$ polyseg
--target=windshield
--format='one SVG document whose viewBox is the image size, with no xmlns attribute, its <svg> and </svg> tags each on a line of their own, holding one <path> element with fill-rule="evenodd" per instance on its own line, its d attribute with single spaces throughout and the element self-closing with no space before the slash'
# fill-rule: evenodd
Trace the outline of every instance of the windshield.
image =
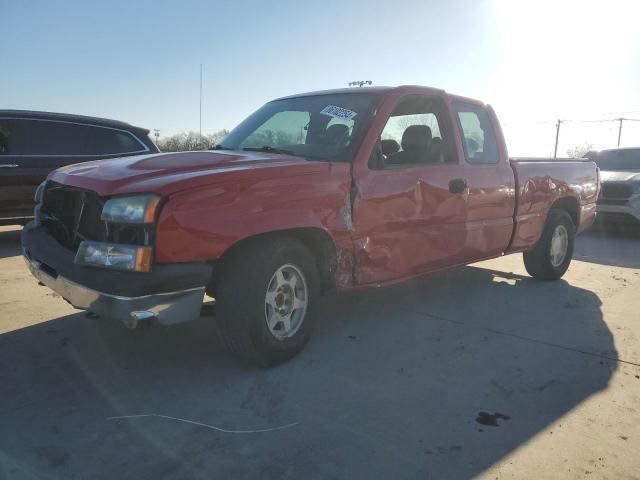
<svg viewBox="0 0 640 480">
<path fill-rule="evenodd" d="M 601 170 L 640 170 L 640 149 L 626 149 L 622 150 L 616 150 L 602 151 L 594 155 L 592 158 Z"/>
<path fill-rule="evenodd" d="M 351 161 L 361 135 L 367 128 L 377 95 L 369 93 L 347 93 L 343 94 L 318 95 L 288 98 L 268 103 L 251 115 L 225 137 L 219 148 L 257 150 L 275 153 L 285 153 L 312 159 L 338 161 Z"/>
</svg>

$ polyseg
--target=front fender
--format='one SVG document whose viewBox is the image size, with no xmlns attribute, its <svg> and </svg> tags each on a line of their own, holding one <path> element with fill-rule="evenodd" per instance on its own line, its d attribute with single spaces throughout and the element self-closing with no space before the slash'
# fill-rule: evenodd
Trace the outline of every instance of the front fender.
<svg viewBox="0 0 640 480">
<path fill-rule="evenodd" d="M 345 202 L 349 202 L 350 180 L 349 164 L 337 164 L 321 175 L 304 175 L 297 177 L 284 177 L 254 182 L 248 185 L 229 183 L 183 191 L 170 196 L 160 214 L 156 232 L 155 263 L 176 263 L 216 259 L 237 242 L 256 235 L 295 228 L 321 228 L 333 239 L 337 249 L 350 249 L 349 219 L 344 219 Z"/>
</svg>

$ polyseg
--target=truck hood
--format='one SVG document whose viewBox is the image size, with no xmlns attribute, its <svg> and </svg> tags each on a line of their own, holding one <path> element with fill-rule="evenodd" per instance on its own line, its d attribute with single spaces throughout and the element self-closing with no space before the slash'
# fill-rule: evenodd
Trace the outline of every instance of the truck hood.
<svg viewBox="0 0 640 480">
<path fill-rule="evenodd" d="M 319 172 L 326 172 L 330 167 L 329 162 L 315 162 L 292 156 L 257 152 L 223 151 L 196 151 L 192 152 L 166 153 L 94 161 L 67 166 L 53 172 L 48 179 L 63 184 L 94 191 L 102 196 L 130 193 L 156 193 L 162 195 L 168 195 L 189 188 L 194 188 L 218 183 L 238 181 L 242 179 L 255 180 L 282 176 L 285 168 L 287 176 L 311 174 Z"/>
<path fill-rule="evenodd" d="M 601 171 L 600 173 L 602 182 L 640 182 L 640 171 L 633 171 L 627 170 L 625 171 Z"/>
</svg>

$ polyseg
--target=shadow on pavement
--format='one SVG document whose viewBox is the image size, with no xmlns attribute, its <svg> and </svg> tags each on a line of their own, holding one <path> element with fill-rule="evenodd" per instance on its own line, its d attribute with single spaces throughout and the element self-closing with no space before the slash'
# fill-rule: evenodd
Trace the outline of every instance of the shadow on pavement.
<svg viewBox="0 0 640 480">
<path fill-rule="evenodd" d="M 21 244 L 20 239 L 22 227 L 0 227 L 0 258 L 5 258 L 13 256 L 21 255 Z"/>
<path fill-rule="evenodd" d="M 249 478 L 471 478 L 505 456 L 594 394 L 605 389 L 618 363 L 613 338 L 603 320 L 598 296 L 564 282 L 537 282 L 525 277 L 468 266 L 405 285 L 327 299 L 322 306 L 321 323 L 307 349 L 298 358 L 272 370 L 258 370 L 240 364 L 222 353 L 210 318 L 169 328 L 127 331 L 123 326 L 76 314 L 0 335 L 0 356 L 0 475 L 9 478 Z M 161 414 L 232 430 L 257 429 L 296 424 L 281 430 L 258 433 L 226 433 L 165 418 L 107 419 L 116 415 Z M 495 419 L 498 426 L 485 425 L 488 419 Z"/>
<path fill-rule="evenodd" d="M 575 260 L 606 265 L 630 268 L 640 268 L 640 221 L 637 225 L 633 223 L 623 224 L 598 222 L 577 238 L 574 256 Z"/>
</svg>

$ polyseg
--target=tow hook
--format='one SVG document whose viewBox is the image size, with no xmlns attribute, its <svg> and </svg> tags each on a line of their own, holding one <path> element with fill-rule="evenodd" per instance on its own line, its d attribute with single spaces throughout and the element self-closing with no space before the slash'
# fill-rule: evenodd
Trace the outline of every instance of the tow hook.
<svg viewBox="0 0 640 480">
<path fill-rule="evenodd" d="M 126 320 L 122 320 L 125 326 L 130 329 L 136 329 L 139 322 L 145 325 L 150 325 L 152 319 L 156 318 L 154 313 L 149 311 L 134 311 L 129 314 L 130 318 Z"/>
</svg>

